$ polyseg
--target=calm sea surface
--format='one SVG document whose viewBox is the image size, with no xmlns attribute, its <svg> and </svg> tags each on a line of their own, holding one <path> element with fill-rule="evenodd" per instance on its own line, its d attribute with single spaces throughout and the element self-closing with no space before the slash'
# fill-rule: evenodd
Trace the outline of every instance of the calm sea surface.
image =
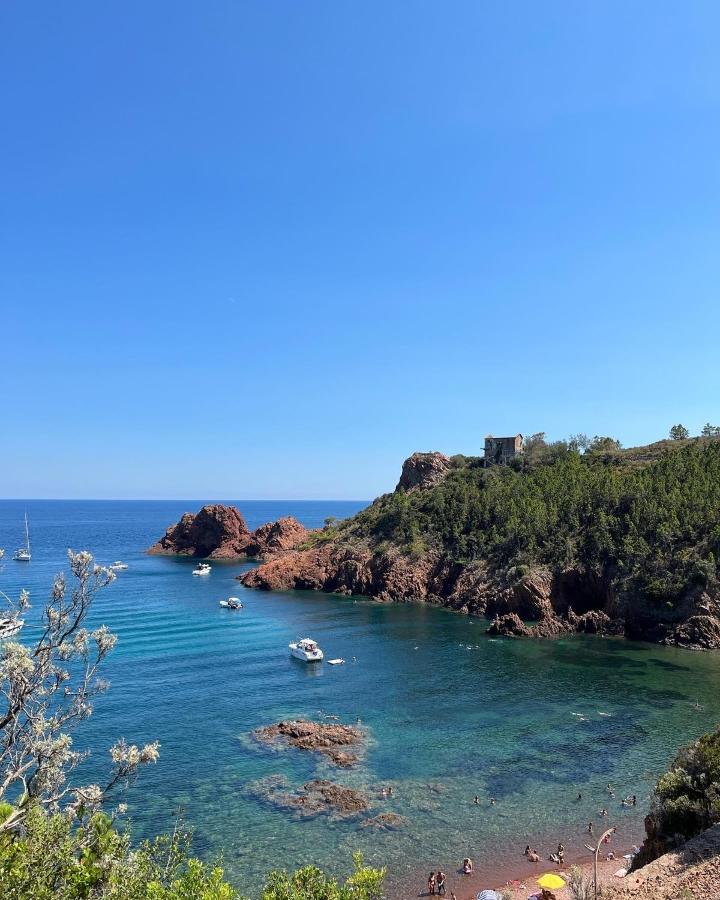
<svg viewBox="0 0 720 900">
<path fill-rule="evenodd" d="M 66 567 L 65 548 L 90 549 L 102 564 L 122 559 L 131 567 L 98 598 L 92 618 L 120 635 L 105 672 L 113 685 L 75 736 L 77 746 L 93 751 L 85 766 L 87 779 L 99 779 L 109 761 L 106 750 L 119 735 L 133 742 L 161 741 L 161 758 L 126 795 L 136 837 L 170 828 L 179 808 L 195 831 L 195 851 L 209 859 L 222 852 L 228 876 L 247 891 L 256 891 L 268 868 L 314 862 L 338 872 L 349 869 L 351 852 L 360 848 L 370 862 L 389 865 L 392 884 L 439 865 L 452 873 L 466 854 L 482 866 L 522 866 L 522 849 L 528 841 L 546 854 L 561 839 L 569 849 L 582 847 L 584 827 L 605 806 L 627 840 L 636 838 L 651 786 L 677 746 L 711 728 L 720 718 L 720 656 L 587 636 L 536 642 L 487 638 L 483 621 L 421 606 L 388 605 L 303 592 L 263 593 L 244 590 L 234 578 L 251 564 L 215 564 L 208 579 L 192 578 L 192 561 L 146 556 L 143 551 L 184 511 L 198 509 L 198 502 L 0 502 L 0 545 L 9 552 L 0 567 L 0 589 L 13 596 L 26 586 L 34 606 L 22 638 L 31 639 L 33 618 L 46 598 L 54 573 Z M 314 777 L 326 777 L 369 792 L 375 814 L 388 810 L 408 819 L 404 829 L 378 833 L 354 820 L 299 819 L 258 799 L 258 782 L 278 774 L 294 787 Z M 369 749 L 359 768 L 340 771 L 297 751 L 272 752 L 247 739 L 253 728 L 288 717 L 316 717 L 324 713 L 354 723 L 359 716 L 369 731 Z M 320 526 L 326 515 L 348 516 L 365 504 L 347 502 L 238 502 L 251 528 L 290 513 L 309 526 Z M 357 658 L 355 665 L 307 667 L 288 658 L 287 642 L 303 635 L 318 640 L 328 657 Z M 25 508 L 30 520 L 33 560 L 27 565 L 8 558 L 21 542 Z M 241 595 L 246 608 L 237 614 L 220 609 L 217 601 L 232 594 Z M 638 808 L 629 811 L 618 804 L 625 794 L 638 794 Z M 393 798 L 381 800 L 381 786 L 393 785 Z M 608 781 L 618 788 L 615 801 L 604 791 Z"/>
</svg>

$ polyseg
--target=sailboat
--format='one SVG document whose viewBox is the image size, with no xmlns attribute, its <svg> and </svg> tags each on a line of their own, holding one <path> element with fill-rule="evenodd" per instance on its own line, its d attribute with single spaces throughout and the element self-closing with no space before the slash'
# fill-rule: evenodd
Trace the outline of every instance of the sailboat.
<svg viewBox="0 0 720 900">
<path fill-rule="evenodd" d="M 15 551 L 13 558 L 16 561 L 30 561 L 31 559 L 30 545 L 27 513 L 25 513 L 26 546 Z"/>
</svg>

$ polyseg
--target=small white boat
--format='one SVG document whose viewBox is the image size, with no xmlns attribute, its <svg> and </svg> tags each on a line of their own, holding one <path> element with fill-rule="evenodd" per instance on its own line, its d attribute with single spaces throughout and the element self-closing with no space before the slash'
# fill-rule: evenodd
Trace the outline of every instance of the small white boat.
<svg viewBox="0 0 720 900">
<path fill-rule="evenodd" d="M 289 649 L 292 656 L 306 662 L 314 662 L 323 660 L 323 652 L 318 646 L 316 642 L 309 638 L 305 638 L 289 644 Z"/>
<path fill-rule="evenodd" d="M 0 548 L 0 560 L 4 557 L 5 553 L 5 550 L 2 548 Z"/>
<path fill-rule="evenodd" d="M 335 658 L 337 659 L 332 659 L 328 660 L 328 664 L 331 665 L 340 665 L 345 664 L 345 659 L 341 658 Z"/>
<path fill-rule="evenodd" d="M 13 558 L 16 561 L 30 561 L 31 557 L 27 513 L 25 513 L 25 520 L 26 542 L 25 547 L 20 548 L 15 551 Z"/>
<path fill-rule="evenodd" d="M 115 571 L 126 570 L 130 567 L 122 561 L 117 561 L 108 567 L 110 570 Z"/>
<path fill-rule="evenodd" d="M 230 597 L 226 600 L 219 601 L 219 605 L 224 608 L 235 610 L 242 609 L 243 605 L 239 598 L 235 597 Z"/>
<path fill-rule="evenodd" d="M 200 563 L 197 568 L 193 570 L 192 575 L 195 576 L 205 576 L 210 574 L 211 570 L 211 566 L 207 563 Z"/>
<path fill-rule="evenodd" d="M 14 617 L 0 617 L 0 640 L 11 637 L 19 633 L 24 625 L 24 620 Z"/>
</svg>

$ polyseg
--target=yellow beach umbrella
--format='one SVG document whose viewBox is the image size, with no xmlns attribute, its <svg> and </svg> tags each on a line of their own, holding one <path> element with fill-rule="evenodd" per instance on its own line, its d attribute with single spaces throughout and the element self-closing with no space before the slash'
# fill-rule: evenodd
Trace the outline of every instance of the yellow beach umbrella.
<svg viewBox="0 0 720 900">
<path fill-rule="evenodd" d="M 559 876 L 553 873 L 546 873 L 537 880 L 537 884 L 542 888 L 549 890 L 556 890 L 565 887 L 565 881 Z"/>
</svg>

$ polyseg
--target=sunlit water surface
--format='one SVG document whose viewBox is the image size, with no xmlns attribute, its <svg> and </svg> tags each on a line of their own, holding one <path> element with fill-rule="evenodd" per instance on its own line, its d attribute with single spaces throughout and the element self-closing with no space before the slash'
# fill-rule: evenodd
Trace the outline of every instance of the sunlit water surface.
<svg viewBox="0 0 720 900">
<path fill-rule="evenodd" d="M 315 863 L 341 873 L 349 869 L 351 852 L 361 849 L 369 861 L 389 866 L 391 886 L 439 865 L 451 873 L 465 854 L 494 868 L 519 866 L 527 841 L 545 853 L 561 839 L 569 849 L 582 847 L 584 828 L 605 806 L 628 840 L 637 836 L 652 784 L 680 744 L 708 730 L 720 717 L 720 656 L 587 636 L 548 641 L 489 639 L 483 622 L 431 607 L 391 605 L 303 592 L 262 593 L 245 590 L 234 578 L 252 564 L 215 564 L 208 579 L 193 578 L 191 560 L 146 556 L 143 551 L 183 512 L 200 504 L 176 502 L 0 502 L 0 546 L 9 551 L 0 570 L 0 589 L 14 596 L 26 586 L 35 604 L 22 638 L 31 639 L 33 618 L 47 595 L 54 573 L 66 567 L 65 548 L 89 548 L 103 564 L 122 558 L 131 567 L 98 598 L 92 619 L 106 623 L 120 638 L 105 670 L 113 686 L 75 737 L 77 745 L 93 752 L 83 777 L 99 780 L 109 761 L 106 750 L 120 735 L 134 742 L 161 741 L 161 758 L 125 796 L 137 838 L 171 828 L 178 809 L 194 829 L 194 850 L 210 860 L 221 853 L 228 877 L 250 893 L 257 890 L 268 868 Z M 326 777 L 368 792 L 374 814 L 393 811 L 407 819 L 405 827 L 385 833 L 361 827 L 361 819 L 302 819 L 257 799 L 256 782 L 280 774 L 294 787 L 314 777 Z M 335 771 L 320 759 L 295 751 L 273 752 L 247 739 L 253 728 L 285 718 L 333 715 L 368 728 L 368 749 L 359 767 Z M 289 513 L 314 528 L 328 515 L 348 516 L 362 506 L 361 502 L 240 502 L 250 528 Z M 346 657 L 346 666 L 306 666 L 288 658 L 287 642 L 302 635 L 316 638 L 328 657 Z M 8 558 L 21 540 L 24 509 L 28 510 L 34 559 L 27 565 Z M 240 594 L 246 609 L 235 614 L 219 608 L 219 599 Z M 627 793 L 639 796 L 638 807 L 625 810 L 618 801 Z M 392 785 L 393 797 L 383 801 L 380 788 Z M 617 787 L 615 800 L 605 792 L 608 781 Z"/>
</svg>

